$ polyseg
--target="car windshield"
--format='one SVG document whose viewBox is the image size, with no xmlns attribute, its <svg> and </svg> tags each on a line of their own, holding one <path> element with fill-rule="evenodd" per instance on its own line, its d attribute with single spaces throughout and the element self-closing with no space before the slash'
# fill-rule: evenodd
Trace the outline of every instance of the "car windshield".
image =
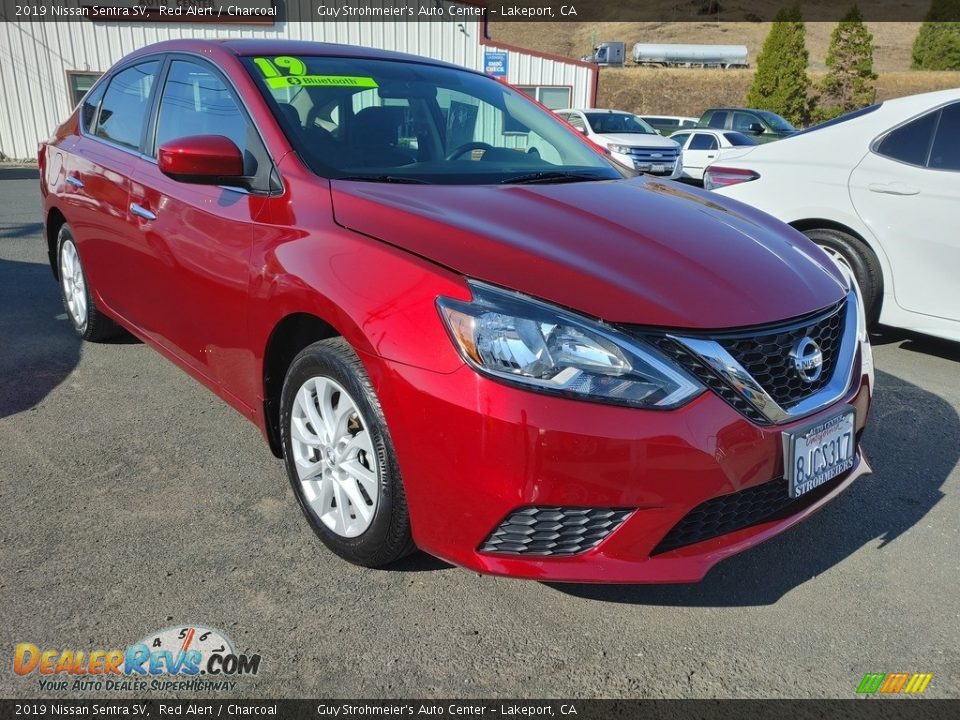
<svg viewBox="0 0 960 720">
<path fill-rule="evenodd" d="M 628 113 L 600 112 L 584 113 L 594 133 L 601 134 L 659 134 L 640 117 Z"/>
<path fill-rule="evenodd" d="M 518 182 L 564 182 L 617 179 L 629 174 L 594 150 L 560 120 L 505 84 L 479 74 L 453 68 L 404 61 L 322 56 L 272 56 L 244 58 L 246 67 L 259 86 L 288 139 L 312 170 L 322 177 L 377 182 L 448 184 L 490 184 Z"/>
<path fill-rule="evenodd" d="M 795 132 L 796 128 L 786 120 L 775 113 L 758 109 L 756 112 L 775 132 Z"/>
</svg>

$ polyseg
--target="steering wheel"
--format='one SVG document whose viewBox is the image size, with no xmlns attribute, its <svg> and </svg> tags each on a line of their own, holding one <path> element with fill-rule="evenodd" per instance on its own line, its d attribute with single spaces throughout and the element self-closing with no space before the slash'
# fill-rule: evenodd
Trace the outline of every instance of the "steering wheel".
<svg viewBox="0 0 960 720">
<path fill-rule="evenodd" d="M 469 151 L 480 150 L 490 150 L 494 147 L 488 143 L 477 141 L 472 141 L 463 144 L 455 148 L 446 155 L 445 160 L 450 161 L 454 160 Z"/>
</svg>

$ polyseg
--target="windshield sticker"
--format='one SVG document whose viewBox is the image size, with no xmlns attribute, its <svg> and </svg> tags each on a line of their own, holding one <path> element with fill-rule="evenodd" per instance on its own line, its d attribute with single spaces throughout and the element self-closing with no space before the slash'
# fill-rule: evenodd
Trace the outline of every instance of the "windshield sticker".
<svg viewBox="0 0 960 720">
<path fill-rule="evenodd" d="M 298 76 L 289 76 L 267 77 L 266 81 L 269 87 L 273 89 L 289 87 L 306 86 L 337 86 L 371 88 L 379 87 L 374 79 L 370 77 L 311 75 L 300 75 Z"/>
<path fill-rule="evenodd" d="M 301 76 L 305 75 L 307 71 L 306 64 L 301 60 L 297 58 L 289 56 L 279 56 L 271 60 L 267 58 L 259 57 L 253 59 L 253 61 L 258 67 L 266 78 L 277 77 L 282 75 L 278 68 L 286 70 L 288 75 Z"/>
</svg>

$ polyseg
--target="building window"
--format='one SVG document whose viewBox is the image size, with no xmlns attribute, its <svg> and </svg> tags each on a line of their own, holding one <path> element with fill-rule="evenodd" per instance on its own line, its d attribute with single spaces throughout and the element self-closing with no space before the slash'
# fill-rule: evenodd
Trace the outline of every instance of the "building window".
<svg viewBox="0 0 960 720">
<path fill-rule="evenodd" d="M 570 87 L 564 86 L 518 86 L 516 89 L 536 100 L 550 109 L 555 110 L 569 108 L 571 104 L 572 91 Z"/>
<path fill-rule="evenodd" d="M 94 72 L 76 72 L 68 71 L 67 75 L 68 79 L 68 87 L 71 107 L 76 107 L 80 102 L 102 73 Z"/>
</svg>

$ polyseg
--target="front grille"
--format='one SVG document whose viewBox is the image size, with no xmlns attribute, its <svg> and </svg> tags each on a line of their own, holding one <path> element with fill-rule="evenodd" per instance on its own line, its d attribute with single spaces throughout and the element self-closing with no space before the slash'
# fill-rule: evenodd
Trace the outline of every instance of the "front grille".
<svg viewBox="0 0 960 720">
<path fill-rule="evenodd" d="M 515 511 L 502 521 L 479 549 L 484 552 L 524 555 L 551 556 L 565 556 L 577 554 L 593 548 L 617 528 L 632 511 L 628 509 L 558 507 L 529 507 Z"/>
<path fill-rule="evenodd" d="M 841 483 L 848 473 L 844 473 L 796 499 L 789 496 L 788 480 L 781 477 L 763 484 L 711 499 L 696 507 L 686 515 L 672 528 L 651 553 L 655 555 L 724 535 L 765 522 L 788 517 L 811 505 Z"/>
<path fill-rule="evenodd" d="M 770 424 L 770 420 L 757 410 L 741 395 L 728 385 L 709 369 L 674 341 L 665 337 L 660 337 L 654 341 L 658 348 L 676 361 L 685 369 L 692 374 L 708 388 L 742 414 L 755 423 L 762 425 Z"/>
<path fill-rule="evenodd" d="M 629 152 L 630 157 L 636 161 L 646 163 L 660 163 L 671 164 L 676 160 L 679 155 L 679 150 L 672 148 L 646 148 L 632 147 Z"/>
<path fill-rule="evenodd" d="M 805 323 L 766 332 L 723 336 L 715 338 L 744 368 L 781 408 L 788 409 L 822 389 L 832 379 L 841 342 L 847 303 L 844 303 Z M 819 346 L 823 357 L 822 371 L 818 379 L 812 382 L 805 382 L 797 372 L 790 354 L 795 345 L 805 337 L 809 337 Z"/>
</svg>

